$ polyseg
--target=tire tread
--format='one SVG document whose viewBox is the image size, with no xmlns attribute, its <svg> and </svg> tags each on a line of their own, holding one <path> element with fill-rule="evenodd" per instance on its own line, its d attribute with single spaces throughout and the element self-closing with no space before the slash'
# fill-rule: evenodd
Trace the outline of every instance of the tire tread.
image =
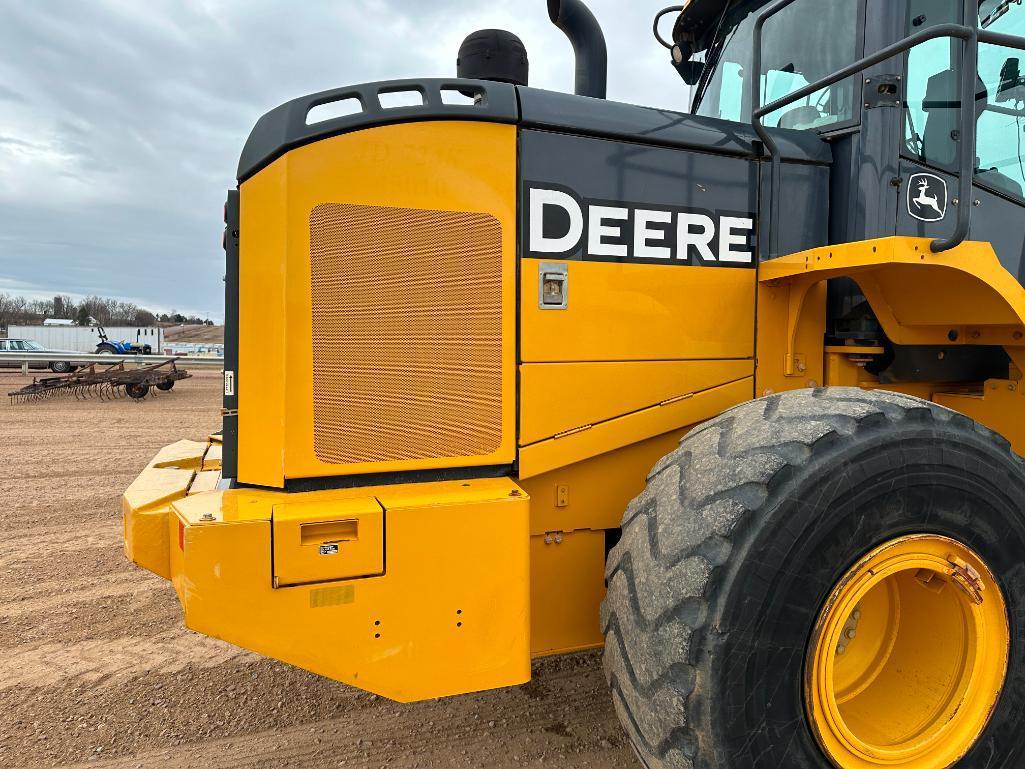
<svg viewBox="0 0 1025 769">
<path fill-rule="evenodd" d="M 688 433 L 677 448 L 653 466 L 646 489 L 630 504 L 623 518 L 621 539 L 608 555 L 606 574 L 608 590 L 602 606 L 601 625 L 606 638 L 604 668 L 617 710 L 640 758 L 649 769 L 689 769 L 714 765 L 722 756 L 704 751 L 691 716 L 702 711 L 702 700 L 710 695 L 700 683 L 691 639 L 706 626 L 716 592 L 715 570 L 729 568 L 739 527 L 757 526 L 759 517 L 795 474 L 822 460 L 859 433 L 891 428 L 902 422 L 951 424 L 997 442 L 1020 466 L 1022 462 L 1002 437 L 961 415 L 930 402 L 888 391 L 866 391 L 854 387 L 791 391 L 740 404 Z"/>
</svg>

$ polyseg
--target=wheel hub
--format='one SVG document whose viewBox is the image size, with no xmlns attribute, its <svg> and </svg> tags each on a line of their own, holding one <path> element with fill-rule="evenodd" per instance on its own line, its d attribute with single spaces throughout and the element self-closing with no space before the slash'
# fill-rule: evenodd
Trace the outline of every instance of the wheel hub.
<svg viewBox="0 0 1025 769">
<path fill-rule="evenodd" d="M 1010 636 L 1004 600 L 994 577 L 981 558 L 963 544 L 942 536 L 918 535 L 899 538 L 872 551 L 844 576 L 829 597 L 816 624 L 805 665 L 805 701 L 814 733 L 826 755 L 839 769 L 945 769 L 965 755 L 983 731 L 1004 684 Z"/>
</svg>

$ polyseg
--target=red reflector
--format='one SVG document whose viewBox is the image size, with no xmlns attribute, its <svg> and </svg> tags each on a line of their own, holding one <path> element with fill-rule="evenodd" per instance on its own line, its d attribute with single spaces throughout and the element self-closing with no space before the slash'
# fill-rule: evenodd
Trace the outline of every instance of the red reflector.
<svg viewBox="0 0 1025 769">
<path fill-rule="evenodd" d="M 185 527 L 183 523 L 179 519 L 178 524 L 178 544 L 181 551 L 184 552 L 184 535 Z"/>
</svg>

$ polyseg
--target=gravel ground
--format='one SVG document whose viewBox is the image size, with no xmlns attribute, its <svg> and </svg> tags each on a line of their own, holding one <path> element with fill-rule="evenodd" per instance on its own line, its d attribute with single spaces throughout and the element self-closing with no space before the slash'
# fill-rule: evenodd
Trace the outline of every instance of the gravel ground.
<svg viewBox="0 0 1025 769">
<path fill-rule="evenodd" d="M 194 378 L 140 402 L 61 399 L 15 405 L 0 401 L 0 628 L 0 766 L 207 767 L 530 767 L 541 766 L 631 769 L 637 766 L 615 717 L 596 653 L 535 662 L 533 682 L 518 688 L 403 706 L 184 630 L 175 594 L 166 582 L 126 562 L 121 543 L 119 495 L 159 448 L 182 437 L 200 440 L 219 426 L 219 373 L 199 371 Z M 27 381 L 10 372 L 2 372 L 0 384 L 4 394 Z"/>
</svg>

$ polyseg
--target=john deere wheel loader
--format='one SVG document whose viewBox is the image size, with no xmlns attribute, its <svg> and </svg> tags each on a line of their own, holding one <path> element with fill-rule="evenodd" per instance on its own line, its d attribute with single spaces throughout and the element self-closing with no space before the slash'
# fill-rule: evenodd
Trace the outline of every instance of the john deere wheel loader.
<svg viewBox="0 0 1025 769">
<path fill-rule="evenodd" d="M 694 95 L 690 114 L 605 101 L 605 44 L 594 17 L 578 0 L 548 0 L 550 18 L 569 36 L 577 55 L 576 95 L 527 88 L 527 53 L 513 34 L 491 29 L 466 38 L 455 79 L 402 80 L 345 87 L 296 99 L 265 114 L 248 137 L 226 208 L 227 323 L 222 436 L 165 448 L 124 494 L 125 547 L 132 561 L 173 581 L 189 628 L 402 702 L 525 683 L 532 658 L 602 646 L 614 703 L 642 763 L 651 769 L 924 769 L 1025 767 L 1025 382 L 1024 10 L 1020 0 L 693 0 L 675 13 L 669 58 Z"/>
</svg>

